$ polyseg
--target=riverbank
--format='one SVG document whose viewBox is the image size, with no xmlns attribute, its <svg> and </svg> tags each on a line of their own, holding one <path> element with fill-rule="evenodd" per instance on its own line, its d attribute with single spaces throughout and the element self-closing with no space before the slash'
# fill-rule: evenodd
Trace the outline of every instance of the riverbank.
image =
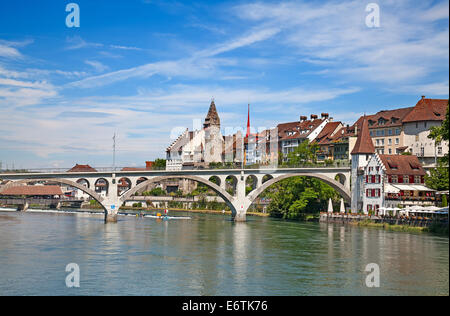
<svg viewBox="0 0 450 316">
<path fill-rule="evenodd" d="M 190 213 L 209 214 L 224 215 L 228 215 L 231 217 L 232 214 L 231 211 L 227 211 L 223 212 L 219 210 L 203 210 L 193 209 L 195 210 L 188 209 L 168 208 L 166 209 L 170 212 L 185 212 Z M 128 211 L 134 211 L 138 213 L 141 212 L 159 212 L 163 213 L 165 209 L 152 208 L 152 209 L 137 208 L 127 207 L 123 207 L 119 210 Z M 250 216 L 269 217 L 270 215 L 271 214 L 265 213 L 251 212 L 247 212 L 246 215 Z"/>
<path fill-rule="evenodd" d="M 369 227 L 382 229 L 399 232 L 422 233 L 432 233 L 449 236 L 449 228 L 448 221 L 416 219 L 412 218 L 388 218 L 373 216 L 354 214 L 335 214 L 321 213 L 320 218 L 320 222 L 344 224 L 361 227 Z"/>
<path fill-rule="evenodd" d="M 221 215 L 223 214 L 231 216 L 232 215 L 231 211 L 225 211 L 225 214 L 220 210 L 194 209 L 169 208 L 166 209 L 170 212 L 184 212 L 191 213 L 208 214 L 212 214 Z M 163 213 L 165 209 L 163 208 L 144 208 L 126 207 L 122 206 L 118 211 L 130 211 L 138 213 L 143 212 L 158 212 Z M 249 216 L 268 217 L 271 215 L 268 213 L 250 212 L 245 213 Z M 101 209 L 101 207 L 94 205 L 88 205 L 83 207 L 83 209 Z"/>
</svg>

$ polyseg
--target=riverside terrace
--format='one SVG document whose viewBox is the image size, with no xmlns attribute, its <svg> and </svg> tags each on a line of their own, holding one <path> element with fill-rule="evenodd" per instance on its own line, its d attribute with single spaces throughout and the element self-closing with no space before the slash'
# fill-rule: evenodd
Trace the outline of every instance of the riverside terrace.
<svg viewBox="0 0 450 316">
<path fill-rule="evenodd" d="M 247 210 L 259 195 L 270 186 L 280 181 L 291 177 L 300 176 L 312 177 L 323 181 L 335 189 L 349 206 L 351 202 L 350 183 L 351 167 L 314 167 L 310 166 L 295 168 L 281 168 L 271 167 L 255 169 L 208 169 L 169 171 L 165 170 L 149 170 L 127 171 L 105 170 L 93 172 L 67 172 L 55 171 L 20 173 L 0 173 L 0 179 L 10 181 L 1 188 L 0 192 L 10 187 L 30 183 L 38 183 L 65 184 L 83 191 L 101 204 L 105 212 L 105 222 L 116 222 L 119 208 L 137 192 L 152 183 L 175 179 L 186 179 L 205 184 L 217 193 L 226 203 L 232 211 L 232 218 L 236 221 L 245 221 Z M 106 194 L 102 196 L 95 192 L 95 184 L 99 180 L 106 184 Z M 233 178 L 234 192 L 233 196 L 225 190 L 226 178 Z M 118 185 L 123 179 L 130 184 L 129 189 L 118 194 Z M 246 182 L 248 178 L 252 178 L 254 185 L 253 190 L 246 195 Z"/>
</svg>

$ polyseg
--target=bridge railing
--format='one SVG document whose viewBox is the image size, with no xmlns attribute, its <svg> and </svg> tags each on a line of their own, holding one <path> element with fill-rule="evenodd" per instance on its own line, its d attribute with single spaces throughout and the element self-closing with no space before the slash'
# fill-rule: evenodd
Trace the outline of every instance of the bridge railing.
<svg viewBox="0 0 450 316">
<path fill-rule="evenodd" d="M 238 163 L 234 164 L 230 163 L 213 163 L 208 166 L 210 167 L 194 167 L 184 168 L 181 170 L 194 170 L 217 169 L 253 169 L 294 168 L 339 168 L 350 167 L 351 163 L 348 161 L 340 161 L 326 164 L 324 163 L 314 163 L 292 164 L 286 163 L 275 166 L 262 164 L 242 165 Z M 30 168 L 28 169 L 0 170 L 0 174 L 19 173 L 61 173 L 68 172 L 71 168 Z M 117 172 L 122 171 L 123 167 L 92 167 L 98 172 Z M 133 167 L 132 169 L 138 171 L 140 170 L 145 171 L 163 171 L 167 169 L 163 167 L 159 168 L 155 167 L 151 169 L 147 169 L 144 167 Z M 130 170 L 128 167 L 125 171 Z"/>
</svg>

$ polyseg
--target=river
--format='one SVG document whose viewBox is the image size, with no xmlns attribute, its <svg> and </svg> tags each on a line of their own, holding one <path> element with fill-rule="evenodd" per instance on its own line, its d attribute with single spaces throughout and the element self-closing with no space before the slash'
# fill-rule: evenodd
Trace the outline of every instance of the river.
<svg viewBox="0 0 450 316">
<path fill-rule="evenodd" d="M 117 224 L 104 224 L 103 217 L 98 215 L 0 212 L 0 295 L 253 295 L 449 295 L 449 238 L 427 234 L 415 234 L 333 224 L 288 222 L 269 218 L 249 217 L 247 223 L 232 223 L 228 216 L 198 214 L 176 213 L 177 217 L 187 215 L 193 219 L 164 221 L 148 218 L 120 217 Z M 380 269 L 380 288 L 366 287 L 366 266 L 370 263 L 377 263 Z M 68 288 L 65 281 L 68 274 L 65 269 L 68 263 L 76 263 L 80 269 L 80 288 Z"/>
</svg>

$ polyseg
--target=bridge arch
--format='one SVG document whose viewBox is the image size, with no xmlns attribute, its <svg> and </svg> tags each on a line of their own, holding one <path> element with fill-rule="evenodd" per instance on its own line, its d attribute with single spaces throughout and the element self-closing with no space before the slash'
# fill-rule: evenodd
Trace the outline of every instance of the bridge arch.
<svg viewBox="0 0 450 316">
<path fill-rule="evenodd" d="M 89 189 L 90 187 L 90 183 L 87 179 L 83 178 L 81 178 L 77 180 L 76 183 L 83 185 Z"/>
<path fill-rule="evenodd" d="M 336 190 L 341 196 L 344 200 L 346 202 L 349 204 L 351 203 L 351 194 L 349 190 L 344 187 L 340 182 L 336 180 L 326 176 L 318 174 L 302 173 L 296 174 L 288 174 L 276 177 L 271 179 L 267 181 L 261 186 L 255 190 L 249 193 L 247 197 L 251 203 L 263 192 L 269 187 L 274 184 L 278 182 L 292 177 L 296 177 L 300 176 L 305 177 L 315 178 L 322 181 L 326 183 Z"/>
<path fill-rule="evenodd" d="M 336 174 L 335 180 L 336 180 L 344 186 L 346 186 L 348 180 L 346 175 L 342 173 L 337 173 L 339 174 Z"/>
<path fill-rule="evenodd" d="M 148 180 L 148 178 L 144 177 L 140 177 L 138 180 L 137 178 L 136 185 L 138 185 L 143 182 Z"/>
<path fill-rule="evenodd" d="M 59 184 L 65 184 L 78 189 L 89 195 L 101 205 L 105 211 L 106 214 L 107 210 L 103 204 L 102 201 L 103 203 L 104 198 L 91 189 L 85 186 L 84 184 L 69 180 L 67 179 L 43 178 L 41 179 L 27 179 L 14 181 L 8 184 L 4 187 L 4 189 L 8 188 L 22 184 L 27 184 L 31 182 L 43 182 Z"/>
<path fill-rule="evenodd" d="M 155 177 L 145 181 L 134 187 L 125 193 L 120 199 L 123 203 L 127 200 L 137 192 L 152 183 L 159 182 L 166 180 L 179 179 L 185 179 L 195 181 L 204 184 L 216 192 L 225 202 L 230 208 L 233 214 L 236 214 L 236 210 L 232 203 L 233 197 L 226 191 L 219 186 L 210 181 L 201 177 L 197 176 L 189 175 L 174 175 L 172 176 L 161 176 Z"/>
</svg>

